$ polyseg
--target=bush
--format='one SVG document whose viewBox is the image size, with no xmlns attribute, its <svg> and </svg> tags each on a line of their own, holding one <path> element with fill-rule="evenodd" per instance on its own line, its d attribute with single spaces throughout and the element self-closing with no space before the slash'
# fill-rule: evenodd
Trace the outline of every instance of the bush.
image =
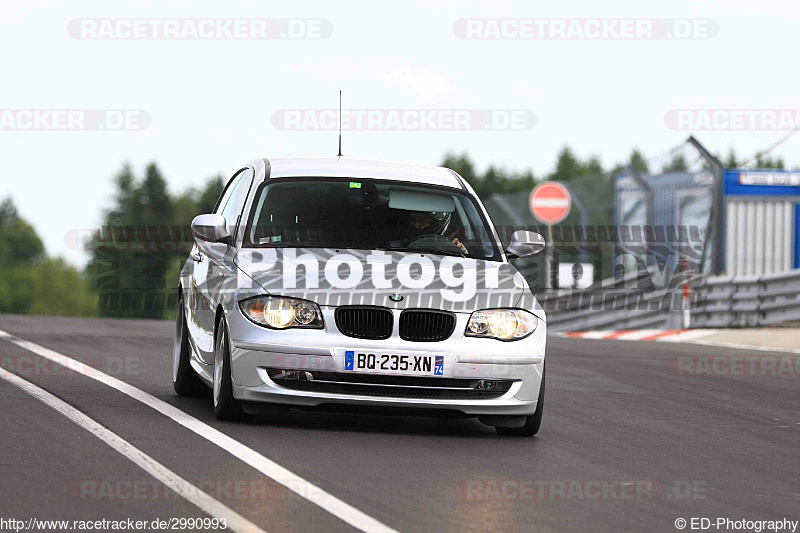
<svg viewBox="0 0 800 533">
<path fill-rule="evenodd" d="M 0 312 L 5 313 L 24 313 L 28 312 L 34 298 L 35 290 L 35 285 L 32 272 L 32 267 L 25 265 L 19 265 L 17 266 L 0 268 Z"/>
<path fill-rule="evenodd" d="M 96 316 L 98 312 L 98 303 L 97 296 L 90 291 L 86 281 L 75 268 L 61 258 L 48 258 L 29 269 L 33 289 L 29 307 L 25 312 L 36 314 L 49 315 L 78 316 Z"/>
</svg>

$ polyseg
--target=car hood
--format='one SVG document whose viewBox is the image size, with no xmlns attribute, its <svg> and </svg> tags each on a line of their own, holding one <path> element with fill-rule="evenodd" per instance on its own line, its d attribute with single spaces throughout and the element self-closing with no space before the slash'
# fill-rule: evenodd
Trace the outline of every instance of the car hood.
<svg viewBox="0 0 800 533">
<path fill-rule="evenodd" d="M 394 309 L 429 308 L 468 313 L 479 309 L 507 307 L 527 308 L 544 321 L 545 315 L 522 276 L 510 263 L 410 252 L 357 250 L 266 248 L 240 250 L 235 259 L 237 266 L 267 293 L 311 300 L 323 306 L 356 305 L 375 305 Z"/>
</svg>

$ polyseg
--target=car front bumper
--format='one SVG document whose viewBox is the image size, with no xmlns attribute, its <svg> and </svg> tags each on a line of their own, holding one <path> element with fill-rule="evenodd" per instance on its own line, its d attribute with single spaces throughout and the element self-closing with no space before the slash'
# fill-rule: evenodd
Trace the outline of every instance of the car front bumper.
<svg viewBox="0 0 800 533">
<path fill-rule="evenodd" d="M 228 323 L 232 341 L 231 360 L 234 395 L 238 400 L 304 407 L 341 406 L 450 411 L 465 415 L 531 415 L 535 411 L 543 372 L 546 335 L 546 324 L 541 319 L 535 332 L 524 339 L 507 342 L 491 339 L 470 338 L 463 335 L 469 317 L 469 313 L 458 313 L 456 328 L 451 338 L 441 342 L 411 342 L 400 339 L 396 329 L 389 339 L 379 341 L 357 339 L 342 335 L 334 324 L 333 309 L 322 309 L 326 327 L 321 330 L 272 330 L 255 325 L 242 315 L 238 307 L 228 310 Z M 492 381 L 503 383 L 508 389 L 491 397 L 470 397 L 469 393 L 448 394 L 443 397 L 419 397 L 421 392 L 414 387 L 391 385 L 384 387 L 346 387 L 347 392 L 341 392 L 342 386 L 323 391 L 291 388 L 270 378 L 269 370 L 294 370 L 307 372 L 311 375 L 340 375 L 357 382 L 362 375 L 368 381 L 375 376 L 398 375 L 385 373 L 362 374 L 344 370 L 344 350 L 385 354 L 443 356 L 444 374 L 426 380 L 453 380 L 461 382 Z"/>
</svg>

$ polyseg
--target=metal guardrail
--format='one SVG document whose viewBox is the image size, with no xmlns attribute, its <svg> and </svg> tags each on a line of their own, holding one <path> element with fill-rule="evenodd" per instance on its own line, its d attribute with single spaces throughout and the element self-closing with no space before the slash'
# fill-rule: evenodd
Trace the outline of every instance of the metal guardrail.
<svg viewBox="0 0 800 533">
<path fill-rule="evenodd" d="M 548 314 L 548 331 L 556 332 L 652 328 L 657 329 L 682 328 L 683 285 L 658 290 L 646 283 L 642 284 L 648 274 L 642 272 L 627 280 L 640 282 L 639 288 L 624 290 L 624 283 L 608 281 L 608 286 L 593 287 L 584 291 L 561 291 L 538 297 Z M 690 281 L 689 306 L 691 310 L 690 327 L 747 327 L 771 325 L 800 320 L 800 268 L 785 273 L 735 278 L 723 276 L 703 278 L 694 276 Z"/>
<path fill-rule="evenodd" d="M 605 301 L 616 298 L 622 293 L 628 295 L 640 295 L 655 289 L 653 282 L 654 269 L 646 269 L 619 277 L 606 278 L 586 289 L 560 289 L 550 292 L 538 294 L 537 298 L 540 304 L 547 312 L 549 317 L 562 312 L 572 312 L 592 308 L 603 308 Z"/>
<path fill-rule="evenodd" d="M 692 308 L 691 327 L 719 327 L 772 325 L 792 321 L 800 320 L 800 268 L 785 272 L 757 277 L 753 276 L 734 278 L 723 276 L 707 278 L 699 288 L 697 297 Z"/>
<path fill-rule="evenodd" d="M 558 332 L 607 329 L 659 329 L 680 327 L 680 314 L 683 304 L 682 286 L 662 288 L 657 288 L 653 281 L 655 270 L 651 268 L 617 278 L 609 278 L 584 290 L 562 290 L 544 295 L 537 296 L 548 316 L 548 332 Z M 692 286 L 697 285 L 697 281 L 693 280 Z"/>
<path fill-rule="evenodd" d="M 615 329 L 666 328 L 669 321 L 669 310 L 664 308 L 669 302 L 672 291 L 664 289 L 643 295 L 639 293 L 622 296 L 618 296 L 616 300 L 601 308 L 591 308 L 554 314 L 548 314 L 548 331 L 557 332 Z"/>
</svg>

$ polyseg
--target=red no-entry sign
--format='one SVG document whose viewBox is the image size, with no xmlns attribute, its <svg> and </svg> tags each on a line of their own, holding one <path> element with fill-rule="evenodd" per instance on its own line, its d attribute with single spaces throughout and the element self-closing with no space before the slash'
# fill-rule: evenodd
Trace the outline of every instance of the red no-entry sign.
<svg viewBox="0 0 800 533">
<path fill-rule="evenodd" d="M 564 220 L 569 213 L 571 205 L 571 198 L 567 188 L 556 182 L 544 182 L 534 188 L 529 198 L 529 204 L 530 210 L 534 217 L 544 224 L 551 225 L 556 224 Z"/>
</svg>

